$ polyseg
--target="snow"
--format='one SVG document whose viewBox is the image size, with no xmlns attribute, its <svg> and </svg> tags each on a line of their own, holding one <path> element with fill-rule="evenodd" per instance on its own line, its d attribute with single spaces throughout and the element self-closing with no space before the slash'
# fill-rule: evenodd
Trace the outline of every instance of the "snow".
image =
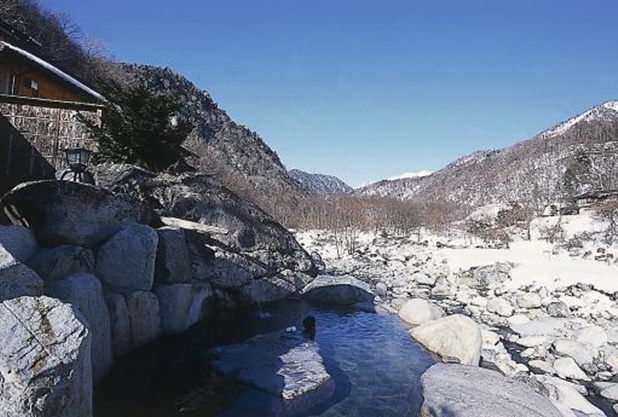
<svg viewBox="0 0 618 417">
<path fill-rule="evenodd" d="M 618 105 L 618 101 L 609 101 L 572 118 L 542 133 L 542 136 L 546 138 L 554 137 L 563 134 L 577 124 L 584 121 L 589 122 L 597 119 L 604 118 L 607 111 L 612 111 L 617 113 L 615 116 L 618 118 Z"/>
<path fill-rule="evenodd" d="M 106 101 L 104 97 L 84 84 L 62 71 L 56 67 L 33 54 L 29 52 L 3 41 L 0 41 L 0 50 L 7 48 L 17 53 L 34 62 L 49 71 L 60 77 L 69 83 L 84 91 L 92 96 L 104 101 Z"/>
<path fill-rule="evenodd" d="M 396 180 L 412 178 L 418 178 L 425 177 L 430 175 L 434 172 L 433 171 L 425 170 L 420 170 L 422 171 L 404 173 L 399 175 L 387 178 L 388 181 L 392 181 Z"/>
</svg>

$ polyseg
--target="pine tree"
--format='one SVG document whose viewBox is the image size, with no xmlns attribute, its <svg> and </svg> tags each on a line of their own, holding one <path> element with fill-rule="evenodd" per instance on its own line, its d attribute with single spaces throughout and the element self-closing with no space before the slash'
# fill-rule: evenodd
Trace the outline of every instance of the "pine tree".
<svg viewBox="0 0 618 417">
<path fill-rule="evenodd" d="M 93 137 L 98 141 L 98 151 L 94 156 L 95 163 L 105 162 L 128 163 L 138 165 L 154 171 L 161 171 L 178 161 L 189 152 L 181 146 L 194 126 L 187 120 L 179 119 L 178 113 L 182 104 L 177 98 L 169 94 L 159 94 L 143 86 L 134 86 L 124 87 L 114 81 L 101 82 L 100 90 L 108 101 L 105 107 L 101 126 L 97 126 L 90 122 L 84 121 Z"/>
</svg>

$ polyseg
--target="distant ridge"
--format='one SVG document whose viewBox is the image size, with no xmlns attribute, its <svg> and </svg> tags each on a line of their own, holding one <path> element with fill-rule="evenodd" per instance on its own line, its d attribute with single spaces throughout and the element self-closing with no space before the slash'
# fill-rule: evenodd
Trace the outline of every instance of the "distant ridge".
<svg viewBox="0 0 618 417">
<path fill-rule="evenodd" d="M 314 173 L 308 173 L 297 169 L 293 169 L 288 171 L 291 177 L 293 178 L 305 187 L 309 191 L 316 194 L 341 194 L 353 192 L 354 189 L 340 179 L 334 176 Z"/>
<path fill-rule="evenodd" d="M 559 200 L 577 193 L 593 190 L 618 188 L 618 101 L 608 101 L 554 126 L 527 140 L 501 150 L 482 150 L 460 158 L 428 176 L 381 181 L 359 188 L 356 192 L 361 195 L 390 197 L 421 202 L 451 202 L 463 207 L 473 208 L 489 204 L 516 202 L 534 202 L 538 205 Z M 574 179 L 572 170 L 576 165 L 578 155 L 585 155 L 589 160 L 589 169 L 596 170 L 598 175 L 589 175 L 581 172 Z M 567 176 L 567 169 L 571 170 Z"/>
</svg>

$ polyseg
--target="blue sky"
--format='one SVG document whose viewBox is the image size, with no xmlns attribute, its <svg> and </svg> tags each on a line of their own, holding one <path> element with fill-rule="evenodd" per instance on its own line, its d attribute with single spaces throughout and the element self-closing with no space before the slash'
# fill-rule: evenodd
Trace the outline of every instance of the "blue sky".
<svg viewBox="0 0 618 417">
<path fill-rule="evenodd" d="M 618 97 L 618 1 L 614 0 L 379 0 L 218 0 L 161 2 L 138 0 L 110 0 L 93 2 L 81 0 L 42 0 L 42 4 L 54 11 L 69 14 L 86 34 L 104 41 L 117 60 L 172 67 L 208 91 L 233 119 L 259 133 L 288 167 L 336 175 L 354 186 L 405 172 L 439 169 L 454 159 L 477 150 L 509 146 L 590 107 Z"/>
</svg>

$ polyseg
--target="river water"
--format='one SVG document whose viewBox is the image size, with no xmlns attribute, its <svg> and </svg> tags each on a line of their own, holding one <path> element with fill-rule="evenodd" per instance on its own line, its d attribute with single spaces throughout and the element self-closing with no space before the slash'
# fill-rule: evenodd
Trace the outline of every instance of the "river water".
<svg viewBox="0 0 618 417">
<path fill-rule="evenodd" d="M 119 359 L 110 373 L 95 389 L 95 417 L 125 417 L 132 416 L 161 417 L 230 417 L 317 416 L 392 417 L 417 416 L 422 402 L 419 377 L 435 361 L 409 335 L 396 317 L 350 310 L 300 301 L 284 301 L 263 306 L 258 309 L 229 313 L 225 316 L 209 319 L 193 327 L 184 334 L 161 339 Z M 330 397 L 321 399 L 317 404 L 304 404 L 300 407 L 286 407 L 285 403 L 270 395 L 242 385 L 210 368 L 208 348 L 241 342 L 258 334 L 283 329 L 290 326 L 301 327 L 302 319 L 309 313 L 317 318 L 316 340 L 326 368 L 334 379 L 335 389 Z"/>
</svg>

